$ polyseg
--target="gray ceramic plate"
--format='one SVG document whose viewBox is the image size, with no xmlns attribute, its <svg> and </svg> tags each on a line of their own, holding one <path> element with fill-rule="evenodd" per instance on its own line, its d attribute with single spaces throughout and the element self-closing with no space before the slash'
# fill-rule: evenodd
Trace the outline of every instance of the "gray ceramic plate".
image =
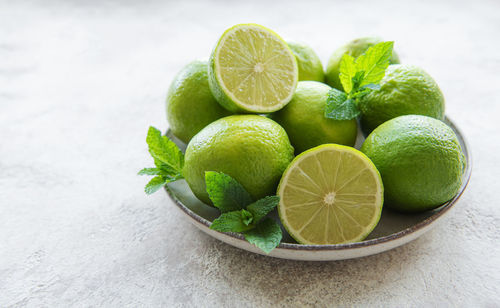
<svg viewBox="0 0 500 308">
<path fill-rule="evenodd" d="M 283 230 L 284 237 L 281 244 L 269 254 L 269 256 L 287 259 L 313 261 L 323 261 L 355 258 L 380 253 L 407 243 L 417 238 L 432 228 L 448 214 L 466 188 L 471 174 L 471 157 L 467 143 L 463 135 L 458 128 L 450 119 L 446 118 L 445 121 L 456 133 L 460 142 L 467 161 L 467 168 L 463 176 L 463 183 L 457 195 L 451 200 L 434 210 L 414 215 L 406 215 L 387 210 L 383 211 L 380 222 L 366 240 L 356 243 L 332 245 L 304 245 L 298 244 Z M 236 247 L 259 254 L 265 254 L 260 250 L 245 241 L 241 235 L 233 233 L 222 233 L 209 229 L 210 224 L 219 214 L 218 210 L 203 203 L 193 195 L 185 181 L 181 180 L 168 185 L 166 190 L 174 205 L 182 211 L 188 219 L 200 229 L 211 236 Z M 166 134 L 184 150 L 186 145 L 171 135 L 170 131 Z M 359 133 L 356 148 L 362 144 L 363 138 Z M 275 218 L 279 221 L 276 213 Z"/>
</svg>

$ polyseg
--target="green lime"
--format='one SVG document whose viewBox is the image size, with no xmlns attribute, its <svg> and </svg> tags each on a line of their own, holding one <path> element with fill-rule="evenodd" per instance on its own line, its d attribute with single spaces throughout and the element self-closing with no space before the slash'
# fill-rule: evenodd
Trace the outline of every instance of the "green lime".
<svg viewBox="0 0 500 308">
<path fill-rule="evenodd" d="M 264 27 L 254 24 L 239 24 L 225 31 L 215 47 L 210 58 L 209 73 L 209 84 L 213 94 L 219 103 L 227 109 L 234 112 L 259 113 L 269 113 L 280 109 L 289 102 L 295 90 L 298 79 L 298 70 L 295 58 L 287 44 L 274 32 Z"/>
<path fill-rule="evenodd" d="M 333 53 L 328 62 L 325 76 L 326 82 L 329 85 L 340 90 L 343 90 L 339 77 L 340 62 L 343 55 L 348 54 L 356 58 L 362 54 L 370 47 L 384 41 L 379 38 L 375 37 L 365 37 L 363 38 L 359 38 L 352 41 L 339 48 Z M 394 51 L 390 60 L 390 64 L 396 64 L 400 63 L 398 55 Z"/>
<path fill-rule="evenodd" d="M 284 127 L 297 153 L 299 153 L 316 146 L 327 143 L 334 143 L 353 146 L 355 142 L 357 134 L 357 124 L 355 119 L 349 120 L 337 120 L 326 118 L 324 112 L 329 90 L 332 88 L 327 85 L 319 82 L 311 81 L 302 81 L 298 83 L 297 89 L 290 103 L 279 111 L 271 115 L 271 118 Z"/>
<path fill-rule="evenodd" d="M 288 42 L 288 45 L 292 51 L 296 59 L 298 67 L 299 75 L 299 81 L 304 81 L 309 80 L 313 81 L 324 82 L 324 73 L 322 64 L 319 58 L 312 48 L 306 45 L 293 42 Z"/>
<path fill-rule="evenodd" d="M 406 115 L 387 121 L 375 129 L 366 139 L 361 149 L 373 162 L 381 174 L 385 189 L 385 201 L 388 206 L 399 211 L 410 212 L 416 212 L 436 208 L 456 195 L 461 185 L 462 176 L 464 172 L 466 161 L 457 137 L 452 129 L 442 122 L 433 118 L 419 115 Z"/>
<path fill-rule="evenodd" d="M 167 113 L 167 118 L 170 128 L 175 136 L 186 143 L 197 133 L 204 127 L 210 123 L 222 117 L 232 114 L 220 106 L 213 96 L 209 88 L 208 81 L 208 62 L 194 61 L 185 66 L 177 75 L 171 84 L 168 91 L 166 103 Z"/>
<path fill-rule="evenodd" d="M 199 199 L 208 204 L 211 202 L 206 191 L 205 180 L 205 171 L 213 171 L 222 172 L 229 175 L 239 182 L 256 200 L 274 193 L 283 172 L 293 158 L 293 148 L 284 129 L 275 122 L 265 117 L 254 115 L 235 115 L 220 119 L 210 124 L 195 135 L 188 145 L 185 154 L 185 162 L 183 170 L 183 174 L 192 191 Z"/>
<path fill-rule="evenodd" d="M 364 131 L 368 133 L 382 123 L 398 116 L 412 114 L 429 116 L 441 120 L 444 118 L 445 108 L 445 102 L 443 94 L 434 79 L 424 71 L 418 67 L 407 65 L 390 65 L 386 71 L 386 73 L 380 84 L 380 89 L 371 92 L 360 100 L 359 106 L 362 113 L 361 120 L 361 125 Z"/>
<path fill-rule="evenodd" d="M 281 221 L 291 236 L 302 244 L 336 244 L 362 241 L 374 228 L 380 219 L 383 202 L 383 187 L 381 178 L 379 173 L 371 161 L 362 153 L 354 148 L 332 144 L 326 144 L 311 149 L 297 156 L 284 173 L 278 188 L 278 193 L 280 200 L 278 211 Z"/>
</svg>

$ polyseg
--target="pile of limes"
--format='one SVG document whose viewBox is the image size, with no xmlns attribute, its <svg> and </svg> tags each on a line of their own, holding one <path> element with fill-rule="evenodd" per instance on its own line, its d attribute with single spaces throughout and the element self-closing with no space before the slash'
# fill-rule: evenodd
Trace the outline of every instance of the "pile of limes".
<svg viewBox="0 0 500 308">
<path fill-rule="evenodd" d="M 436 208 L 453 197 L 459 190 L 465 168 L 465 159 L 459 142 L 453 130 L 444 123 L 444 97 L 436 83 L 427 73 L 418 67 L 399 64 L 399 58 L 394 52 L 379 88 L 359 100 L 360 120 L 335 120 L 323 116 L 329 91 L 333 88 L 343 89 L 338 77 L 342 55 L 361 56 L 369 47 L 381 42 L 376 38 L 356 39 L 335 51 L 327 64 L 326 74 L 316 53 L 306 45 L 286 42 L 273 31 L 256 24 L 240 24 L 227 29 L 217 42 L 208 62 L 195 61 L 187 65 L 172 82 L 167 97 L 167 117 L 173 134 L 186 143 L 185 161 L 182 173 L 194 194 L 205 203 L 210 204 L 205 184 L 205 171 L 222 172 L 234 178 L 256 199 L 277 193 L 280 197 L 278 209 L 281 221 L 292 237 L 302 244 L 333 244 L 362 241 L 379 222 L 383 203 L 396 211 L 417 212 Z M 360 150 L 354 148 L 358 134 L 358 122 L 367 136 Z"/>
</svg>

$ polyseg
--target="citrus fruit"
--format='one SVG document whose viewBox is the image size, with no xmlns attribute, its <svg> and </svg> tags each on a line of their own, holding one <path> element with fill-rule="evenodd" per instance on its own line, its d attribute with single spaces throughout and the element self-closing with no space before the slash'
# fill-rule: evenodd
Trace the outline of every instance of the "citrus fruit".
<svg viewBox="0 0 500 308">
<path fill-rule="evenodd" d="M 246 189 L 255 200 L 274 193 L 283 172 L 293 158 L 293 148 L 284 129 L 275 122 L 265 117 L 254 115 L 234 115 L 217 120 L 210 124 L 195 135 L 188 145 L 185 154 L 185 162 L 183 170 L 183 175 L 194 194 L 205 203 L 212 204 L 206 191 L 205 180 L 205 171 L 213 171 L 222 172 L 232 177 Z"/>
<path fill-rule="evenodd" d="M 380 175 L 370 160 L 362 153 L 354 148 L 332 144 L 326 144 L 311 149 L 297 156 L 286 170 L 279 184 L 278 191 L 280 198 L 278 210 L 281 221 L 291 236 L 301 244 L 336 244 L 362 241 L 374 228 L 380 219 L 383 201 L 383 187 Z"/>
<path fill-rule="evenodd" d="M 407 65 L 390 65 L 387 69 L 385 75 L 380 84 L 380 89 L 372 92 L 362 98 L 359 103 L 361 114 L 361 125 L 364 132 L 369 132 L 386 121 L 399 116 L 408 114 L 425 115 L 441 120 L 444 118 L 445 106 L 445 102 L 443 94 L 434 79 L 424 71 L 418 67 Z"/>
<path fill-rule="evenodd" d="M 312 48 L 306 45 L 294 42 L 288 42 L 288 45 L 292 51 L 295 57 L 297 62 L 299 75 L 298 78 L 299 81 L 303 81 L 310 80 L 314 81 L 323 82 L 324 80 L 324 73 L 322 64 L 319 58 Z"/>
<path fill-rule="evenodd" d="M 290 101 L 298 80 L 298 72 L 296 60 L 288 45 L 274 32 L 262 26 L 254 24 L 239 24 L 225 31 L 214 49 L 210 58 L 209 73 L 209 84 L 212 92 L 219 103 L 227 109 L 234 112 L 257 113 L 269 113 L 280 109 Z"/>
<path fill-rule="evenodd" d="M 397 210 L 407 212 L 416 212 L 436 208 L 456 195 L 460 187 L 466 163 L 460 144 L 453 130 L 442 122 L 433 118 L 419 115 L 406 115 L 388 121 L 379 126 L 370 134 L 362 145 L 361 149 L 373 162 L 381 174 L 385 189 L 385 197 L 386 205 Z"/>
<path fill-rule="evenodd" d="M 186 143 L 197 133 L 204 127 L 210 123 L 222 117 L 230 115 L 231 113 L 219 105 L 213 96 L 208 85 L 208 63 L 201 61 L 193 61 L 184 67 L 177 75 L 174 79 L 169 88 L 166 101 L 167 117 L 170 128 L 175 136 Z"/>
<path fill-rule="evenodd" d="M 383 41 L 379 38 L 375 37 L 363 37 L 351 41 L 343 46 L 339 48 L 333 53 L 328 62 L 325 77 L 326 83 L 333 87 L 343 91 L 343 87 L 340 81 L 339 76 L 340 62 L 343 55 L 346 54 L 353 56 L 355 58 L 359 56 L 365 52 L 368 48 L 379 43 Z M 400 63 L 398 55 L 393 50 L 392 56 L 390 59 L 390 64 L 396 64 Z"/>
<path fill-rule="evenodd" d="M 355 119 L 349 120 L 337 120 L 326 118 L 324 112 L 329 90 L 332 88 L 327 85 L 319 82 L 311 81 L 302 81 L 298 83 L 297 89 L 290 103 L 279 111 L 271 115 L 271 118 L 284 127 L 297 153 L 299 153 L 316 146 L 327 143 L 334 143 L 353 146 L 355 142 L 357 134 L 357 123 Z"/>
</svg>

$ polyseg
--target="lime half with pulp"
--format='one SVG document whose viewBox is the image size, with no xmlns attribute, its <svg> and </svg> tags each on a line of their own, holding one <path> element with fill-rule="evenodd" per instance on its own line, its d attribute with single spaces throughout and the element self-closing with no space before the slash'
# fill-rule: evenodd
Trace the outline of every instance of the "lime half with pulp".
<svg viewBox="0 0 500 308">
<path fill-rule="evenodd" d="M 310 244 L 319 245 L 349 243 L 361 241 L 369 235 L 380 219 L 383 201 L 383 187 L 381 178 L 379 173 L 369 158 L 359 151 L 353 148 L 334 144 L 325 144 L 304 152 L 295 158 L 284 173 L 278 188 L 278 194 L 280 198 L 278 209 L 281 221 L 291 236 L 301 244 Z"/>
<path fill-rule="evenodd" d="M 209 85 L 214 96 L 221 105 L 232 112 L 256 113 L 269 113 L 280 109 L 291 100 L 298 81 L 298 68 L 294 55 L 286 43 L 274 32 L 264 27 L 254 24 L 239 24 L 227 30 L 219 40 L 210 58 L 209 71 Z"/>
</svg>

